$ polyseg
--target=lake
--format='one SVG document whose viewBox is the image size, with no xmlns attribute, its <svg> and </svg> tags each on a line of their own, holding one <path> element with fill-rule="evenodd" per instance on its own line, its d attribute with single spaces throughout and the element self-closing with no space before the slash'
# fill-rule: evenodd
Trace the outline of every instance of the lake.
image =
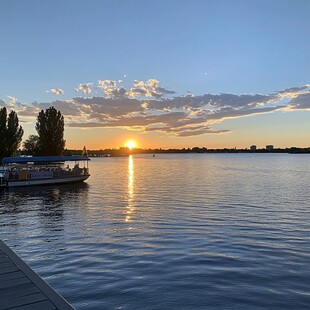
<svg viewBox="0 0 310 310">
<path fill-rule="evenodd" d="M 298 309 L 310 308 L 310 155 L 263 154 L 157 154 L 153 155 L 137 155 L 119 158 L 97 158 L 90 161 L 91 176 L 84 184 L 76 185 L 11 189 L 0 192 L 0 238 L 10 246 L 39 274 L 71 303 L 77 309 Z"/>
</svg>

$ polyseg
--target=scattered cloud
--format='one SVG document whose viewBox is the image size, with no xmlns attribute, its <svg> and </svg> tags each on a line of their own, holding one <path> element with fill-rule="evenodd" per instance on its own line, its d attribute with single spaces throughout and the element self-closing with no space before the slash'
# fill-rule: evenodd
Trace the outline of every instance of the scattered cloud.
<svg viewBox="0 0 310 310">
<path fill-rule="evenodd" d="M 194 136 L 206 134 L 224 134 L 229 133 L 230 129 L 217 130 L 214 125 L 230 118 L 237 118 L 275 112 L 281 110 L 287 111 L 302 110 L 310 110 L 310 85 L 289 88 L 270 94 L 232 94 L 228 93 L 196 95 L 189 91 L 184 95 L 175 96 L 175 91 L 159 86 L 159 81 L 155 79 L 150 79 L 146 81 L 134 80 L 131 87 L 125 88 L 120 80 L 99 80 L 97 86 L 103 93 L 101 96 L 94 96 L 85 98 L 77 97 L 67 100 L 58 100 L 51 102 L 35 102 L 31 104 L 20 103 L 13 97 L 9 97 L 9 101 L 0 100 L 0 106 L 14 107 L 22 117 L 35 118 L 40 110 L 53 106 L 60 110 L 66 117 L 66 126 L 81 128 L 123 128 L 148 132 L 155 131 L 163 132 L 167 134 L 182 137 Z M 91 94 L 90 83 L 78 85 L 77 90 L 87 94 Z M 53 93 L 60 94 L 64 92 L 59 89 L 54 89 Z"/>
<path fill-rule="evenodd" d="M 89 83 L 84 83 L 82 84 L 78 84 L 80 85 L 76 88 L 75 89 L 76 92 L 83 92 L 85 94 L 90 94 L 92 91 L 90 87 L 93 84 Z"/>
<path fill-rule="evenodd" d="M 17 99 L 11 96 L 7 96 L 9 99 L 8 104 L 7 102 L 8 106 L 14 106 L 17 101 Z"/>
<path fill-rule="evenodd" d="M 120 80 L 116 81 L 112 80 L 98 80 L 98 86 L 104 93 L 107 97 L 114 98 L 134 98 L 141 97 L 158 99 L 162 98 L 166 95 L 170 95 L 175 94 L 175 91 L 164 88 L 158 86 L 159 81 L 155 79 L 150 79 L 146 81 L 142 81 L 134 80 L 133 85 L 129 89 L 125 89 L 122 85 L 119 85 L 124 81 Z"/>
<path fill-rule="evenodd" d="M 64 91 L 62 89 L 58 88 L 52 88 L 54 89 L 50 89 L 50 90 L 46 92 L 52 93 L 58 95 L 64 95 Z"/>
</svg>

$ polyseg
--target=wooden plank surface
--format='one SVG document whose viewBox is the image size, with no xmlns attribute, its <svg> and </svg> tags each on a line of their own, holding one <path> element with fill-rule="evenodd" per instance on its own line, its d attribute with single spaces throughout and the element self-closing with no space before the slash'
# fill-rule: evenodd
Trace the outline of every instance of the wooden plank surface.
<svg viewBox="0 0 310 310">
<path fill-rule="evenodd" d="M 14 297 L 19 297 L 28 295 L 40 292 L 39 288 L 32 283 L 28 283 L 25 283 L 17 285 L 13 287 L 9 287 L 1 290 L 0 297 L 0 299 L 3 299 L 7 297 L 9 298 Z"/>
<path fill-rule="evenodd" d="M 57 309 L 50 301 L 46 300 L 44 301 L 43 301 L 31 304 L 32 305 L 27 305 L 15 308 L 11 308 L 10 310 L 53 310 Z"/>
<path fill-rule="evenodd" d="M 52 310 L 56 309 L 65 310 L 75 310 L 68 302 L 55 291 L 41 278 L 20 258 L 4 243 L 0 239 L 0 310 L 14 309 L 23 310 Z"/>
</svg>

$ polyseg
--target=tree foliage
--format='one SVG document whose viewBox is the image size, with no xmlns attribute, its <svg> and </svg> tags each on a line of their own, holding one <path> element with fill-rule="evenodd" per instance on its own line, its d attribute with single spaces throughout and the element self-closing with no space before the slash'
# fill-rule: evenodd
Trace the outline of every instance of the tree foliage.
<svg viewBox="0 0 310 310">
<path fill-rule="evenodd" d="M 59 110 L 58 112 L 54 107 L 50 107 L 44 111 L 43 109 L 38 115 L 36 125 L 36 129 L 38 133 L 38 146 L 40 155 L 51 156 L 57 156 L 62 155 L 63 151 L 64 151 L 65 141 L 63 138 L 64 134 L 64 118 Z"/>
<path fill-rule="evenodd" d="M 6 135 L 6 131 L 7 115 L 7 111 L 5 107 L 0 109 L 0 158 L 4 156 L 5 156 L 6 152 L 6 138 L 5 140 Z"/>
<path fill-rule="evenodd" d="M 37 155 L 39 152 L 39 146 L 38 148 L 39 141 L 39 137 L 36 135 L 29 135 L 28 139 L 25 140 L 23 144 L 23 149 L 24 147 L 25 154 L 30 155 Z"/>
<path fill-rule="evenodd" d="M 24 132 L 22 128 L 19 124 L 18 116 L 17 116 L 16 112 L 12 110 L 7 116 L 7 109 L 4 107 L 0 109 L 0 157 L 9 156 L 14 155 L 18 149 L 22 140 L 22 137 Z"/>
</svg>

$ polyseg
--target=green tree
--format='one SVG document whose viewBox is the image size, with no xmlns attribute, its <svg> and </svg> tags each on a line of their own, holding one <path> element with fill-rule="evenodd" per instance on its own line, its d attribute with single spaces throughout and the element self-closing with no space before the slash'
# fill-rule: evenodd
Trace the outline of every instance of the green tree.
<svg viewBox="0 0 310 310">
<path fill-rule="evenodd" d="M 53 106 L 49 108 L 41 111 L 38 115 L 36 125 L 36 131 L 37 129 L 39 139 L 38 140 L 39 154 L 47 156 L 57 156 L 62 155 L 65 145 L 65 140 L 63 139 L 64 133 L 64 118 L 59 110 L 58 112 Z"/>
<path fill-rule="evenodd" d="M 7 115 L 7 111 L 5 107 L 0 109 L 0 158 L 6 155 L 6 138 L 5 140 L 6 135 L 6 131 Z"/>
<path fill-rule="evenodd" d="M 39 145 L 38 147 L 39 141 L 39 137 L 36 135 L 29 135 L 28 139 L 24 141 L 23 145 L 24 151 L 25 151 L 27 155 L 37 155 L 39 152 Z"/>
<path fill-rule="evenodd" d="M 15 111 L 11 111 L 7 117 L 7 111 L 5 107 L 0 109 L 0 157 L 13 155 L 18 149 L 22 140 L 22 137 L 24 132 L 22 128 L 19 124 L 18 116 Z"/>
</svg>

